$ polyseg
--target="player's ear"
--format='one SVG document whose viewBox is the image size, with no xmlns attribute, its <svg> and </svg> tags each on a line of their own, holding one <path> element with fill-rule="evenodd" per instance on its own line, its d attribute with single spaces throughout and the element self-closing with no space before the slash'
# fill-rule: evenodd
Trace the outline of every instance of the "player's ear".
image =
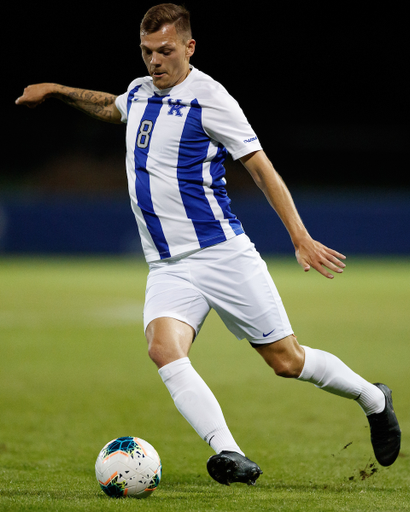
<svg viewBox="0 0 410 512">
<path fill-rule="evenodd" d="M 189 58 L 193 55 L 195 50 L 196 42 L 194 39 L 189 39 L 186 43 L 186 57 Z"/>
</svg>

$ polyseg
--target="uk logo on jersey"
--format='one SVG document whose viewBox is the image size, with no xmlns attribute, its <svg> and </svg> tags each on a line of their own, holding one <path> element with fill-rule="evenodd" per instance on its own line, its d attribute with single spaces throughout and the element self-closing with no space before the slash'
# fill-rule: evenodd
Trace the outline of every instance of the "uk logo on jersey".
<svg viewBox="0 0 410 512">
<path fill-rule="evenodd" d="M 181 109 L 186 108 L 186 106 L 181 104 L 182 99 L 171 100 L 173 99 L 168 99 L 168 103 L 170 107 L 170 110 L 168 111 L 168 115 L 174 115 L 174 113 L 177 117 L 181 117 L 184 115 L 181 113 Z"/>
</svg>

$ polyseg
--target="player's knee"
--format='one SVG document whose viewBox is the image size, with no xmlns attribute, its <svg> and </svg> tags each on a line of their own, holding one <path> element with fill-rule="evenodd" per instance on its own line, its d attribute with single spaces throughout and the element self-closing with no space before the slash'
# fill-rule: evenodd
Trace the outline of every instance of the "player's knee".
<svg viewBox="0 0 410 512">
<path fill-rule="evenodd" d="M 262 356 L 268 365 L 274 370 L 276 375 L 286 378 L 297 378 L 301 374 L 304 364 L 304 350 L 298 343 L 294 336 L 289 336 L 279 341 L 268 345 L 263 345 L 255 348 Z"/>
<path fill-rule="evenodd" d="M 151 340 L 148 344 L 148 354 L 150 358 L 158 367 L 162 366 L 161 355 L 161 350 L 159 346 L 160 345 L 155 342 L 155 340 Z"/>
<path fill-rule="evenodd" d="M 148 343 L 148 354 L 151 360 L 155 363 L 158 368 L 160 368 L 173 361 L 179 358 L 178 353 L 174 350 L 172 350 L 172 346 L 167 345 L 163 343 L 162 339 L 152 338 Z"/>
<path fill-rule="evenodd" d="M 303 368 L 298 360 L 280 360 L 275 362 L 275 364 L 271 365 L 276 375 L 281 377 L 288 378 L 298 378 Z"/>
<path fill-rule="evenodd" d="M 189 326 L 180 322 L 176 323 L 170 319 L 164 319 L 155 322 L 151 322 L 147 328 L 145 333 L 148 344 L 148 354 L 152 361 L 160 368 L 174 361 L 188 356 L 189 351 L 193 338 L 193 329 Z"/>
</svg>

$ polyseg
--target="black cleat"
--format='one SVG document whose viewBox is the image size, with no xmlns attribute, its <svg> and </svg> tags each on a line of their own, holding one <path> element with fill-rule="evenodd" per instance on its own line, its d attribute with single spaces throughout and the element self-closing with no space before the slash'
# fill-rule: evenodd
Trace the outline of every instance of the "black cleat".
<svg viewBox="0 0 410 512">
<path fill-rule="evenodd" d="M 249 485 L 255 485 L 256 480 L 262 473 L 260 467 L 255 463 L 239 453 L 231 451 L 223 451 L 218 454 L 210 457 L 207 462 L 207 468 L 210 475 L 213 479 L 220 483 L 228 486 L 233 482 L 238 482 L 245 483 Z"/>
<path fill-rule="evenodd" d="M 385 409 L 380 413 L 375 413 L 368 416 L 368 420 L 370 425 L 371 435 L 371 440 L 377 461 L 383 466 L 390 466 L 395 461 L 399 454 L 401 441 L 401 431 L 393 408 L 392 399 L 392 391 L 386 385 L 379 383 L 373 384 L 378 387 L 384 394 L 386 403 Z"/>
</svg>

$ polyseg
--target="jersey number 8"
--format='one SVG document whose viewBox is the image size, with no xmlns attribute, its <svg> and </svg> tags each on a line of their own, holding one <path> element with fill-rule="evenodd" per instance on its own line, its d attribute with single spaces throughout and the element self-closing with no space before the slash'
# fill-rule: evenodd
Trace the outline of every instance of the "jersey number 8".
<svg viewBox="0 0 410 512">
<path fill-rule="evenodd" d="M 145 120 L 141 123 L 137 139 L 137 146 L 142 149 L 146 149 L 149 143 L 150 135 L 151 130 L 152 132 L 153 125 L 153 121 L 149 120 Z"/>
</svg>

